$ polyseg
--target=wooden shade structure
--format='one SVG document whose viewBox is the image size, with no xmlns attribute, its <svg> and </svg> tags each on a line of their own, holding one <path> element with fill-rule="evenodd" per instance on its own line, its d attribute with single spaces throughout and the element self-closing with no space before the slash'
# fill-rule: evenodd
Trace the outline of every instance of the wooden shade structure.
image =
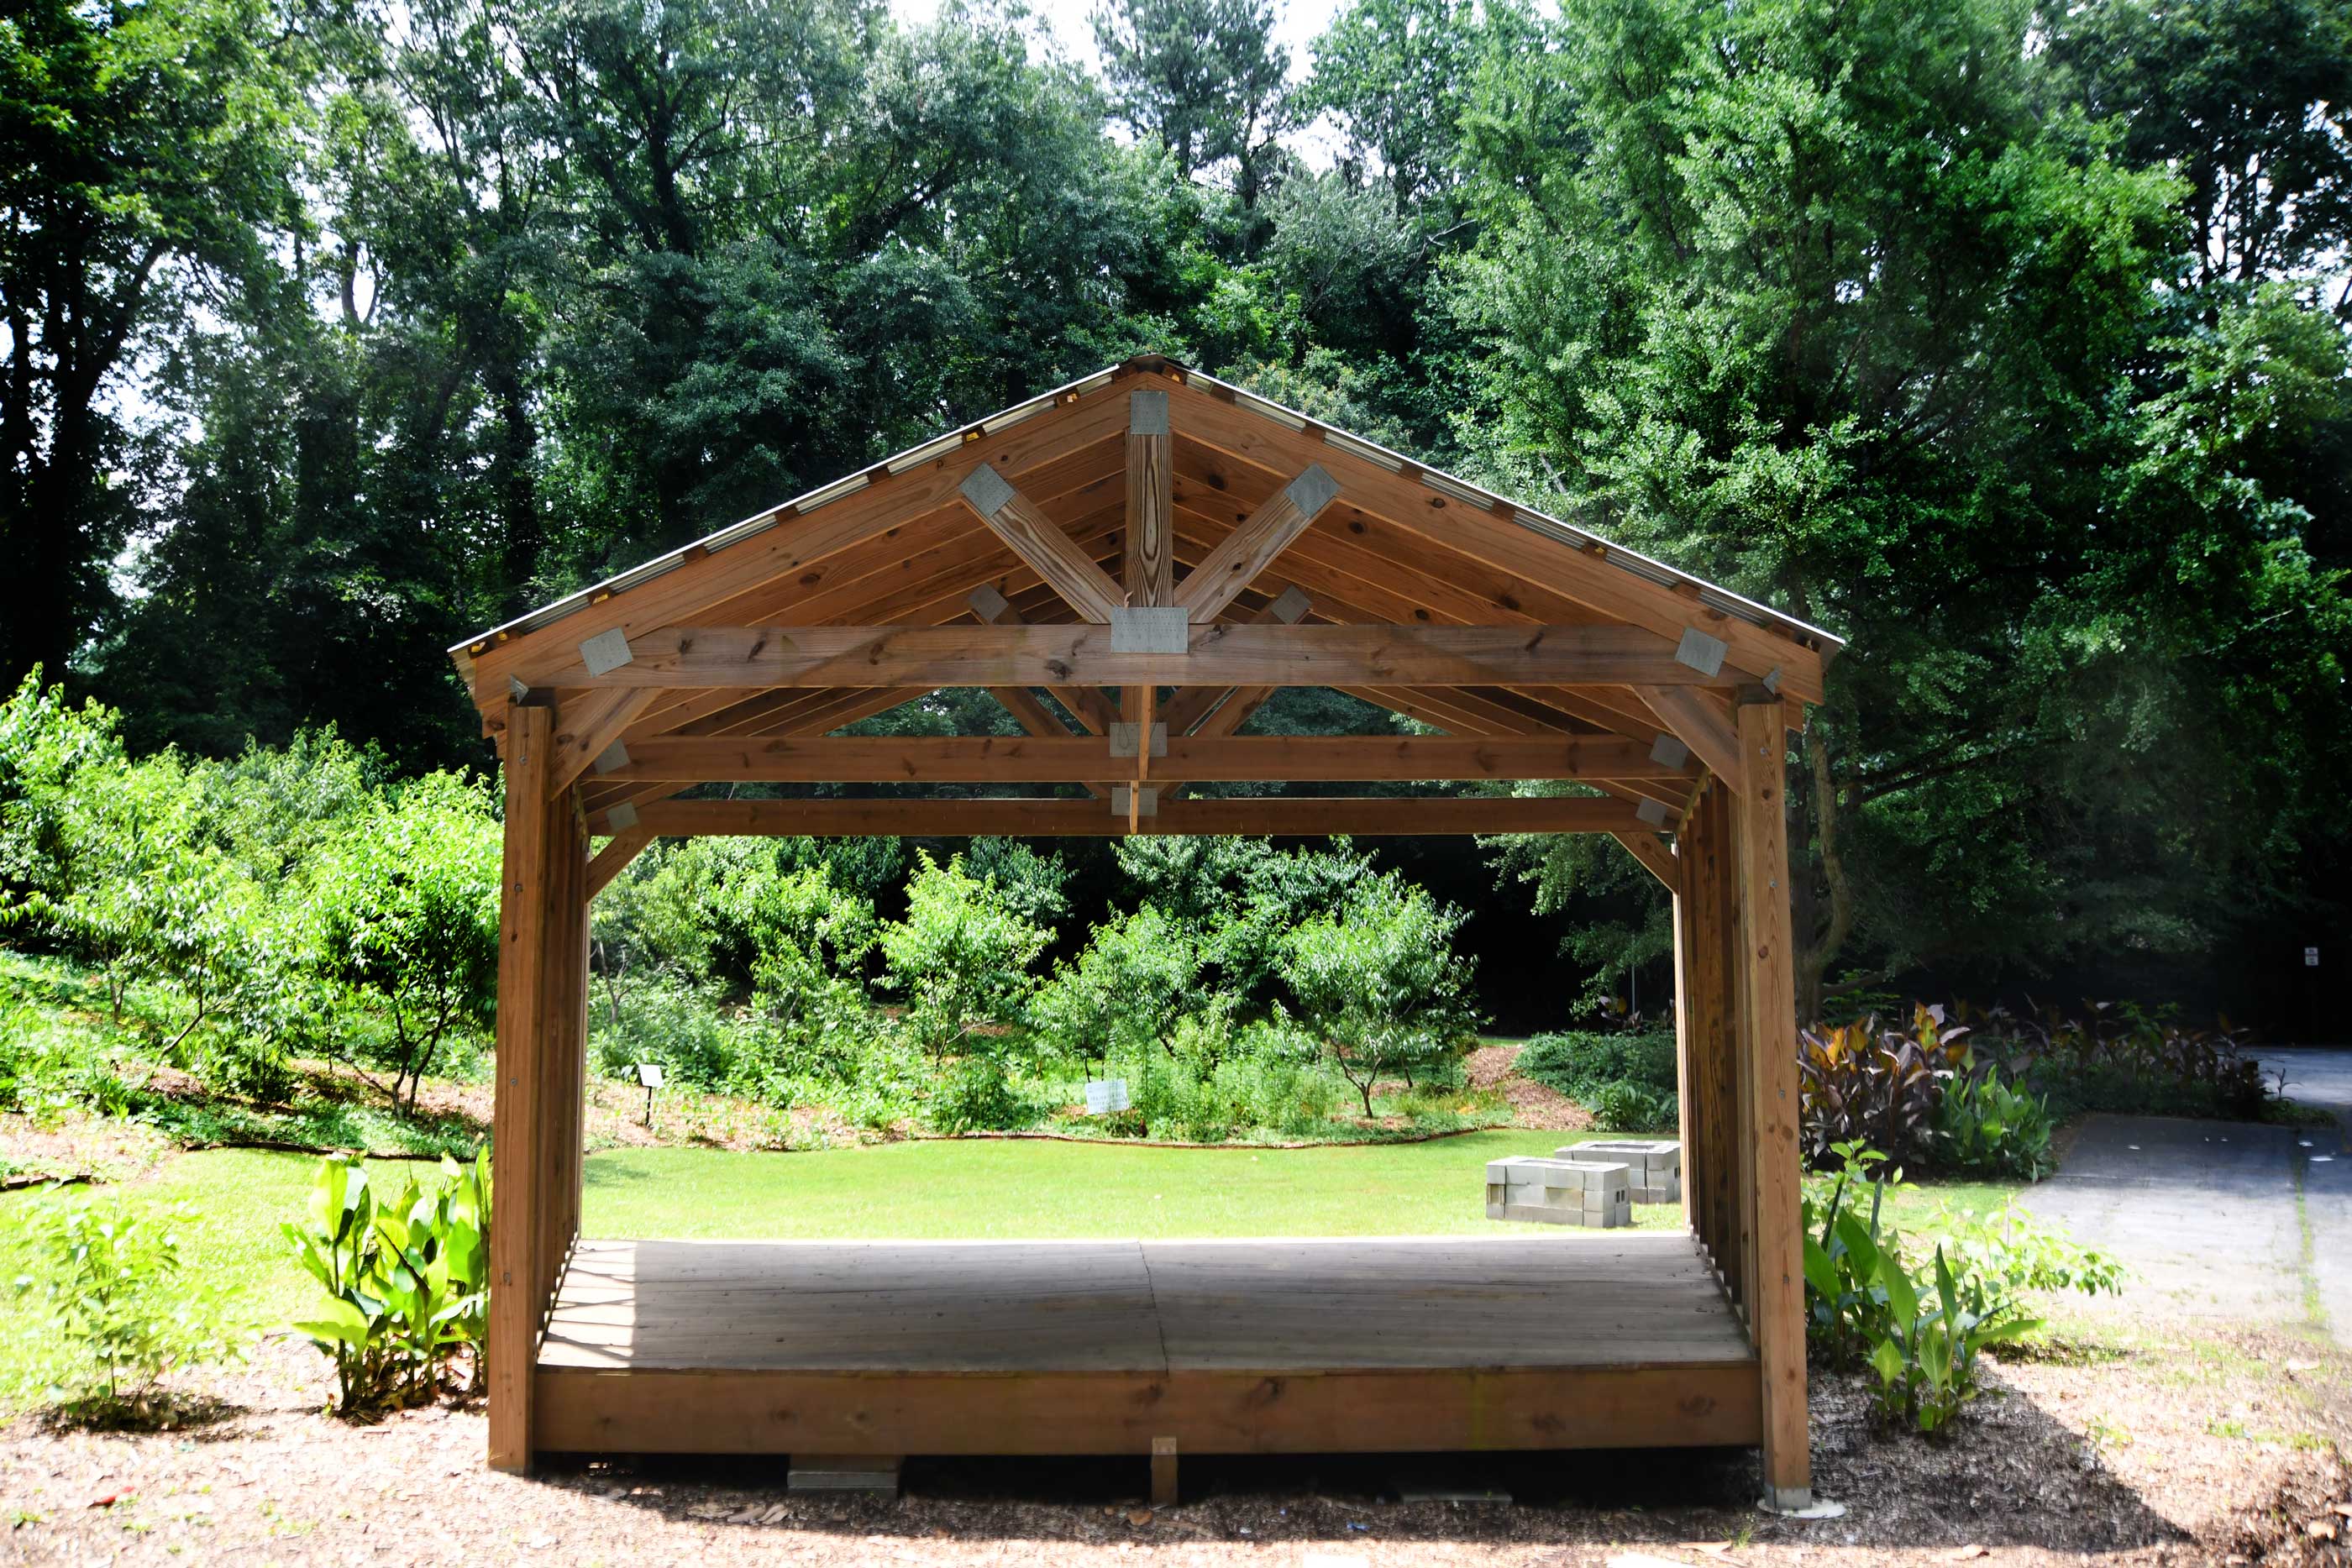
<svg viewBox="0 0 2352 1568">
<path fill-rule="evenodd" d="M 1809 1493 L 1792 985 L 1783 778 L 1786 741 L 1839 643 L 1820 631 L 1171 361 L 1140 358 L 1052 392 L 815 491 L 452 649 L 502 756 L 506 790 L 489 1393 L 491 1463 L 518 1469 L 544 1449 L 906 1453 L 1504 1448 L 1755 1443 L 1771 1500 L 1797 1503 Z M 1675 896 L 1686 1237 L 1545 1239 L 1528 1273 L 1493 1243 L 1391 1258 L 1449 1306 L 1414 1328 L 1383 1298 L 1336 1264 L 1319 1285 L 1421 1351 L 1350 1351 L 1344 1314 L 1310 1354 L 1292 1340 L 1242 1346 L 1187 1313 L 1270 1288 L 1242 1261 L 1188 1260 L 1203 1293 L 1151 1295 L 1160 1361 L 1071 1347 L 1013 1354 L 1018 1333 L 971 1307 L 964 1361 L 945 1366 L 877 1326 L 853 1358 L 815 1329 L 828 1310 L 805 1281 L 854 1265 L 830 1254 L 579 1241 L 588 901 L 655 837 L 698 834 L 1564 833 L 1614 835 Z M 859 1300 L 904 1306 L 926 1291 L 1032 1291 L 1016 1315 L 1080 1298 L 1111 1325 L 1122 1267 L 1077 1249 L 1013 1265 L 985 1250 L 864 1264 Z M 1328 686 L 1429 726 L 1416 737 L 1254 737 L 1237 733 L 1275 688 Z M 849 737 L 840 728 L 944 685 L 988 689 L 1026 732 L 1021 737 Z M 1202 782 L 1574 779 L 1575 795 L 1188 796 Z M 677 799 L 711 783 L 1025 787 L 1027 795 Z M 1460 1279 L 1510 1276 L 1532 1316 L 1517 1352 L 1466 1329 Z M 1622 1331 L 1565 1352 L 1585 1304 Z"/>
</svg>

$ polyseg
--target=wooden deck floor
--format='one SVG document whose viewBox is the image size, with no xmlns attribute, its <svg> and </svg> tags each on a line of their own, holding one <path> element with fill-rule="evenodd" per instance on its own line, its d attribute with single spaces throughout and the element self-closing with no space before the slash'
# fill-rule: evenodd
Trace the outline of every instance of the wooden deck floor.
<svg viewBox="0 0 2352 1568">
<path fill-rule="evenodd" d="M 1748 1337 L 1687 1237 L 1633 1234 L 1411 1239 L 877 1243 L 581 1241 L 544 1336 L 536 1378 L 541 1448 L 623 1451 L 954 1453 L 1148 1452 L 1153 1437 L 1174 1437 L 1190 1451 L 1423 1449 L 1754 1442 L 1758 1368 Z"/>
</svg>

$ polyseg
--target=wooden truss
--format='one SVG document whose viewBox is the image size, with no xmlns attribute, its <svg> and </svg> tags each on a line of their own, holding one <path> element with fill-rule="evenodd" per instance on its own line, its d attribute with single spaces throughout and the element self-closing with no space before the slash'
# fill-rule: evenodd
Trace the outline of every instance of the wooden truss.
<svg viewBox="0 0 2352 1568">
<path fill-rule="evenodd" d="M 532 1452 L 532 1344 L 577 1225 L 587 902 L 655 838 L 698 834 L 921 835 L 1610 833 L 1675 896 L 1688 1218 L 1756 1342 L 1767 1484 L 1787 1500 L 1808 1486 L 1796 1196 L 1793 1010 L 1782 790 L 1784 732 L 1819 695 L 1834 637 L 1164 360 L 1120 365 L 891 459 L 451 650 L 503 755 L 508 803 L 497 1117 L 499 1202 L 492 1336 L 492 1462 L 520 1467 Z M 1283 685 L 1328 686 L 1422 723 L 1429 735 L 1297 738 L 1238 733 Z M 948 685 L 990 691 L 1024 734 L 894 739 L 841 735 L 843 727 Z M 1213 783 L 1352 785 L 1441 781 L 1571 781 L 1572 793 L 1201 795 Z M 709 784 L 775 787 L 784 799 L 680 798 Z"/>
</svg>

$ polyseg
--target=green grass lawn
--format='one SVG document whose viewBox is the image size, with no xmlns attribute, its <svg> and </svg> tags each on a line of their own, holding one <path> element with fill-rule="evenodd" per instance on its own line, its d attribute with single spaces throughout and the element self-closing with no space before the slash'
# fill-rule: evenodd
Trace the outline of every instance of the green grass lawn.
<svg viewBox="0 0 2352 1568">
<path fill-rule="evenodd" d="M 599 1236 L 752 1239 L 1176 1237 L 1404 1235 L 1481 1232 L 1500 1228 L 1484 1216 L 1483 1163 L 1510 1155 L 1547 1155 L 1568 1139 L 1603 1136 L 1493 1129 L 1422 1143 L 1280 1150 L 1239 1147 L 1168 1148 L 1039 1140 L 919 1142 L 781 1156 L 667 1148 L 604 1152 L 587 1161 L 583 1229 Z M 1649 1228 L 1680 1226 L 1680 1210 L 1661 1207 L 1636 1210 Z"/>
</svg>

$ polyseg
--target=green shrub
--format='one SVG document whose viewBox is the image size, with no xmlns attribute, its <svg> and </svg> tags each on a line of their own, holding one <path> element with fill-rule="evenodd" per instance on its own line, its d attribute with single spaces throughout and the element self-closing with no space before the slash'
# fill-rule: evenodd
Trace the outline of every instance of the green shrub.
<svg viewBox="0 0 2352 1568">
<path fill-rule="evenodd" d="M 1565 1031 L 1533 1037 L 1521 1050 L 1515 1063 L 1517 1072 L 1594 1110 L 1601 1092 L 1612 1084 L 1628 1083 L 1656 1094 L 1672 1095 L 1677 1092 L 1677 1053 L 1674 1034 L 1667 1032 L 1630 1032 Z"/>
<path fill-rule="evenodd" d="M 2119 1287 L 2121 1270 L 2110 1257 L 2074 1244 L 2060 1230 L 2011 1205 L 1983 1221 L 1943 1217 L 1949 1233 L 1927 1260 L 1914 1260 L 1893 1228 L 1881 1227 L 1885 1193 L 1902 1185 L 1899 1173 L 1888 1174 L 1883 1153 L 1849 1141 L 1829 1150 L 1837 1174 L 1807 1181 L 1801 1198 L 1809 1343 L 1832 1364 L 1843 1366 L 1865 1357 L 1880 1379 L 1875 1396 L 1885 1412 L 1928 1433 L 1943 1427 L 1979 1390 L 1978 1354 L 1988 1346 L 2017 1339 L 2041 1327 L 2023 1307 L 2028 1294 L 2058 1291 L 2112 1292 Z"/>
<path fill-rule="evenodd" d="M 2022 1088 L 2003 1082 L 1996 1068 L 1976 1069 L 1971 1061 L 1946 1083 L 1937 1113 L 1933 1159 L 1939 1167 L 1958 1172 L 2037 1180 L 2053 1168 L 2052 1147 L 2054 1128 L 2045 1100 Z"/>
<path fill-rule="evenodd" d="M 726 1012 L 717 986 L 665 967 L 623 976 L 606 976 L 591 1008 L 591 1033 L 598 1066 L 608 1075 L 626 1076 L 635 1062 L 657 1062 L 679 1084 L 715 1092 L 738 1077 L 747 1049 L 744 1026 Z"/>
<path fill-rule="evenodd" d="M 948 1069 L 929 1103 L 928 1119 L 936 1131 L 951 1134 L 985 1131 L 1014 1131 L 1034 1124 L 1043 1115 L 1043 1107 L 1016 1086 L 1004 1061 L 993 1053 L 961 1058 Z"/>
<path fill-rule="evenodd" d="M 217 1361 L 240 1354 L 241 1344 L 226 1330 L 221 1298 L 211 1286 L 186 1274 L 176 1229 L 194 1217 L 184 1205 L 159 1213 L 110 1201 L 79 1198 L 40 1206 L 29 1226 L 35 1270 L 15 1281 L 15 1294 L 25 1309 L 46 1313 L 61 1356 L 53 1395 L 69 1413 L 89 1420 L 136 1417 L 150 1414 L 160 1380 L 175 1368 Z"/>
<path fill-rule="evenodd" d="M 336 1364 L 339 1407 L 346 1414 L 361 1414 L 433 1397 L 451 1357 L 469 1348 L 474 1357 L 474 1386 L 484 1386 L 489 1281 L 490 1172 L 487 1152 L 465 1167 L 444 1156 L 441 1186 L 423 1190 L 413 1176 L 388 1200 L 379 1201 L 357 1160 L 322 1159 L 302 1222 L 281 1225 L 299 1260 L 324 1291 L 310 1316 L 292 1324 Z"/>
<path fill-rule="evenodd" d="M 1679 1126 L 1679 1100 L 1672 1090 L 1663 1092 L 1634 1082 L 1620 1081 L 1606 1084 L 1590 1106 L 1600 1124 L 1609 1129 L 1631 1132 L 1673 1132 Z"/>
<path fill-rule="evenodd" d="M 1971 1217 L 1944 1212 L 1937 1223 L 1962 1288 L 1981 1306 L 1991 1300 L 2033 1293 L 2077 1292 L 2092 1296 L 2120 1293 L 2125 1270 L 2112 1255 L 2075 1243 L 2063 1228 L 2032 1214 L 2011 1197 L 1988 1216 Z"/>
<path fill-rule="evenodd" d="M 2090 1003 L 2085 1015 L 2074 1018 L 2052 1009 L 2032 1019 L 2021 1019 L 1997 1009 L 1984 1015 L 1979 1027 L 1983 1054 L 1999 1058 L 2007 1071 L 2046 1093 L 2059 1120 L 2089 1111 L 2259 1120 L 2270 1097 L 2259 1061 L 2248 1050 L 2245 1035 L 2224 1021 L 2210 1031 L 2184 1028 L 2169 1016 L 2126 1004 Z"/>
</svg>

